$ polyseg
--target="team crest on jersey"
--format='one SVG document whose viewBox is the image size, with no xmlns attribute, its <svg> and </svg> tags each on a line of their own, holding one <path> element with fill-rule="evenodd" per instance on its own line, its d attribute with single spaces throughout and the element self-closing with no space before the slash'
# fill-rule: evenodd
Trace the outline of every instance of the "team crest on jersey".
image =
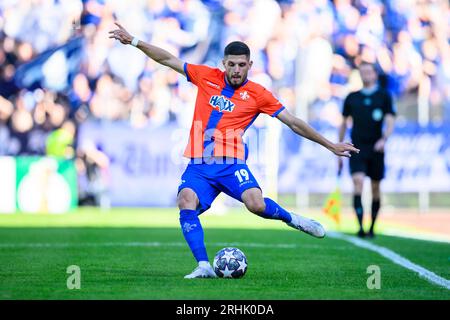
<svg viewBox="0 0 450 320">
<path fill-rule="evenodd" d="M 215 95 L 211 97 L 209 102 L 212 107 L 216 108 L 221 112 L 225 111 L 230 112 L 231 112 L 234 110 L 235 104 L 233 103 L 229 100 L 222 96 L 219 96 Z"/>
<path fill-rule="evenodd" d="M 377 108 L 378 109 L 374 109 L 372 113 L 372 117 L 374 121 L 378 121 L 382 120 L 383 116 L 383 113 L 381 109 Z"/>
<path fill-rule="evenodd" d="M 247 91 L 243 91 L 245 92 L 241 92 L 240 95 L 242 100 L 244 100 L 244 101 L 249 99 L 250 97 Z"/>
</svg>

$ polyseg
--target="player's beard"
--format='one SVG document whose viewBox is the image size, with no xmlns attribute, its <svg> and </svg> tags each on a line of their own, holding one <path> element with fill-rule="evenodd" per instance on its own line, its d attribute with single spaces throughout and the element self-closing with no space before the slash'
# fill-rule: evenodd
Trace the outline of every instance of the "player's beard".
<svg viewBox="0 0 450 320">
<path fill-rule="evenodd" d="M 242 75 L 240 79 L 239 83 L 234 82 L 234 80 L 231 75 L 231 77 L 227 75 L 227 79 L 230 86 L 235 89 L 239 88 L 245 81 L 246 80 L 246 76 Z"/>
</svg>

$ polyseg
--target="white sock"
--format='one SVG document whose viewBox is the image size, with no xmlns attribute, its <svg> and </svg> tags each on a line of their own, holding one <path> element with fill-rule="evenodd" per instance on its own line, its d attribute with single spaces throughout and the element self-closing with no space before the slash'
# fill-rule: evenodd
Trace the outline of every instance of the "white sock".
<svg viewBox="0 0 450 320">
<path fill-rule="evenodd" d="M 290 213 L 291 217 L 291 223 L 295 225 L 298 224 L 298 218 L 296 214 L 294 214 Z"/>
<path fill-rule="evenodd" d="M 198 263 L 201 268 L 209 268 L 210 266 L 210 265 L 209 261 L 199 261 L 199 263 Z"/>
</svg>

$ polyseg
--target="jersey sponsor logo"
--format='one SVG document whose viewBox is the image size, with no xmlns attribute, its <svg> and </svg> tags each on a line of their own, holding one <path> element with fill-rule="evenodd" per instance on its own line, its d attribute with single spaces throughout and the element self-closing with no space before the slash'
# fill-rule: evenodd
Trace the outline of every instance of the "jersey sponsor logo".
<svg viewBox="0 0 450 320">
<path fill-rule="evenodd" d="M 220 113 L 221 112 L 226 111 L 228 112 L 232 112 L 234 110 L 235 104 L 233 103 L 229 100 L 222 96 L 219 96 L 215 95 L 211 97 L 209 102 L 211 106 L 218 109 Z"/>
<path fill-rule="evenodd" d="M 207 85 L 211 86 L 217 89 L 218 89 L 222 88 L 218 85 L 209 81 L 206 81 Z"/>
</svg>

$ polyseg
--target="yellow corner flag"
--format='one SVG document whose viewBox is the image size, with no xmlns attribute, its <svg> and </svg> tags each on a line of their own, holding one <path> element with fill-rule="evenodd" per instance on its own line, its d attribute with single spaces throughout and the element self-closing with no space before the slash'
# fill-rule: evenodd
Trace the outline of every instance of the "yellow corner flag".
<svg viewBox="0 0 450 320">
<path fill-rule="evenodd" d="M 341 182 L 341 178 L 342 168 L 339 168 L 337 176 L 336 187 L 335 191 L 328 195 L 328 196 L 325 201 L 325 203 L 323 207 L 323 212 L 331 218 L 339 225 L 340 225 L 341 218 L 342 204 L 342 196 L 340 188 Z"/>
<path fill-rule="evenodd" d="M 335 220 L 337 224 L 340 224 L 341 215 L 342 203 L 342 199 L 340 188 L 336 188 L 336 190 L 329 195 L 326 200 L 323 209 L 324 213 L 334 220 Z"/>
</svg>

